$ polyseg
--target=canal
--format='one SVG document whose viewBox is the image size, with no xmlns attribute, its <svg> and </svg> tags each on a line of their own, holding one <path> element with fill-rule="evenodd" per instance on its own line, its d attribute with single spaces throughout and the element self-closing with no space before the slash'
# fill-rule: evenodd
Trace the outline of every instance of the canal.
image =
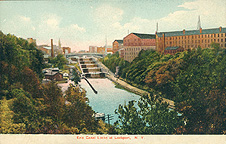
<svg viewBox="0 0 226 144">
<path fill-rule="evenodd" d="M 109 114 L 114 117 L 113 118 L 110 122 L 112 125 L 117 119 L 118 121 L 118 116 L 114 113 L 115 109 L 117 109 L 120 104 L 128 103 L 129 101 L 134 100 L 138 101 L 140 97 L 140 96 L 122 89 L 116 88 L 114 83 L 108 79 L 107 78 L 97 79 L 91 79 L 90 77 L 89 81 L 92 85 L 97 91 L 99 93 L 95 94 L 88 84 L 84 79 L 81 79 L 80 86 L 83 88 L 88 92 L 86 94 L 89 100 L 89 104 L 95 112 L 102 113 L 106 114 L 105 115 Z"/>
</svg>

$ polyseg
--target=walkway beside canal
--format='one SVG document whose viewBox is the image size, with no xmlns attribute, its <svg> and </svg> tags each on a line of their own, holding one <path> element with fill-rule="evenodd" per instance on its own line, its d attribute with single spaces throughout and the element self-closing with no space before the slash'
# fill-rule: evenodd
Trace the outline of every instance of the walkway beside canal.
<svg viewBox="0 0 226 144">
<path fill-rule="evenodd" d="M 106 77 L 115 83 L 123 87 L 131 92 L 132 92 L 141 96 L 144 95 L 149 94 L 148 92 L 135 87 L 115 77 L 115 74 L 110 71 L 105 65 L 98 61 L 98 64 L 102 65 L 101 66 L 107 74 L 106 73 Z M 162 98 L 164 102 L 167 102 L 168 103 L 170 108 L 174 108 L 175 104 L 174 106 L 174 101 L 164 98 Z"/>
</svg>

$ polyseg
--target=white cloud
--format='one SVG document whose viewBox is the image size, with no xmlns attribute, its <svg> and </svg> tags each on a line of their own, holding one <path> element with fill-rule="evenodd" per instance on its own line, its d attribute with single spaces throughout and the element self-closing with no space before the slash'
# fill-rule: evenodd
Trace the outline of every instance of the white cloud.
<svg viewBox="0 0 226 144">
<path fill-rule="evenodd" d="M 28 17 L 23 16 L 19 16 L 20 20 L 24 21 L 25 22 L 30 22 L 30 18 Z"/>
<path fill-rule="evenodd" d="M 112 26 L 116 27 L 121 30 L 128 29 L 132 32 L 154 33 L 156 29 L 156 24 L 158 21 L 159 25 L 159 31 L 172 31 L 186 29 L 196 29 L 197 27 L 198 17 L 200 14 L 201 20 L 201 24 L 202 28 L 209 28 L 222 26 L 226 26 L 226 12 L 225 14 L 226 9 L 225 4 L 226 6 L 226 1 L 224 0 L 196 0 L 198 1 L 189 2 L 185 2 L 184 4 L 177 6 L 186 9 L 184 10 L 180 10 L 170 13 L 166 16 L 158 19 L 144 19 L 139 17 L 135 17 L 129 22 L 122 25 L 118 23 Z"/>
<path fill-rule="evenodd" d="M 71 27 L 73 30 L 81 32 L 86 32 L 86 29 L 82 27 L 80 27 L 76 24 L 72 24 Z"/>
<path fill-rule="evenodd" d="M 94 13 L 94 18 L 96 22 L 103 23 L 109 23 L 122 20 L 123 10 L 116 7 L 113 7 L 109 5 L 101 5 L 100 7 L 96 8 L 95 12 Z"/>
</svg>

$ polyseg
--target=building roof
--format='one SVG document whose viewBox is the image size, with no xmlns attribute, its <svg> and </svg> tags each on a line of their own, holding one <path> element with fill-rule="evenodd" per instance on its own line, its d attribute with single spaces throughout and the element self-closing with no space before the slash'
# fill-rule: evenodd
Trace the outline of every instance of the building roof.
<svg viewBox="0 0 226 144">
<path fill-rule="evenodd" d="M 48 46 L 44 46 L 43 48 L 51 50 L 50 49 L 52 48 Z"/>
<path fill-rule="evenodd" d="M 166 50 L 175 50 L 179 48 L 179 46 L 175 46 L 177 47 L 168 47 L 164 49 Z"/>
<path fill-rule="evenodd" d="M 221 33 L 219 28 L 213 28 L 211 29 L 202 29 L 202 33 L 200 33 L 200 30 L 191 30 L 185 31 L 185 34 L 183 34 L 183 31 L 179 31 L 167 32 L 161 32 L 157 33 L 158 37 L 162 37 L 164 33 L 165 35 L 165 37 L 177 36 L 192 35 L 208 34 L 215 34 L 222 33 L 226 33 L 226 28 L 222 28 Z"/>
<path fill-rule="evenodd" d="M 123 44 L 123 40 L 114 40 L 116 41 L 120 44 Z"/>
<path fill-rule="evenodd" d="M 156 35 L 154 34 L 147 34 L 135 33 L 131 33 L 142 39 L 155 39 L 156 37 Z"/>
</svg>

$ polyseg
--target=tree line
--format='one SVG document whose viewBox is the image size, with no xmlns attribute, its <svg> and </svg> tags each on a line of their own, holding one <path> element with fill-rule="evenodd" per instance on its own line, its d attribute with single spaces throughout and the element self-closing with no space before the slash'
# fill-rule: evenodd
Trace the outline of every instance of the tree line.
<svg viewBox="0 0 226 144">
<path fill-rule="evenodd" d="M 164 55 L 152 50 L 141 51 L 138 56 L 130 64 L 119 57 L 118 53 L 111 55 L 109 55 L 101 60 L 113 73 L 118 65 L 120 67 L 119 76 L 125 81 L 133 85 L 151 93 L 152 96 L 157 95 L 167 98 L 175 102 L 175 111 L 179 113 L 175 118 L 171 117 L 172 122 L 168 123 L 165 127 L 169 127 L 173 125 L 173 120 L 179 116 L 183 123 L 178 122 L 178 125 L 174 126 L 174 132 L 170 133 L 197 134 L 226 134 L 226 117 L 225 113 L 226 109 L 225 102 L 226 104 L 226 80 L 225 82 L 226 74 L 226 49 L 221 49 L 219 43 L 212 43 L 210 48 L 203 49 L 199 48 L 182 52 L 172 55 Z M 138 123 L 144 123 L 143 116 L 138 114 L 140 113 L 145 111 L 141 109 L 133 109 L 134 102 L 132 102 L 127 105 L 120 106 L 118 110 L 120 119 L 127 118 L 131 123 L 131 118 Z M 149 115 L 153 123 L 146 123 L 143 127 L 149 125 L 149 129 L 156 119 L 154 115 Z M 155 115 L 159 115 L 159 119 L 162 119 L 162 124 L 164 124 L 165 114 L 161 115 L 156 111 Z M 121 130 L 125 130 L 125 127 L 131 125 L 121 121 Z M 150 98 L 144 96 L 145 100 L 149 101 Z M 151 108 L 152 104 L 148 106 L 145 103 L 144 105 Z M 137 103 L 144 103 L 143 100 L 141 100 Z M 129 113 L 137 114 L 136 115 L 130 115 Z M 172 112 L 172 110 L 168 110 L 168 112 Z M 157 106 L 157 103 L 152 105 Z M 138 134 L 143 132 L 137 132 Z"/>
</svg>

